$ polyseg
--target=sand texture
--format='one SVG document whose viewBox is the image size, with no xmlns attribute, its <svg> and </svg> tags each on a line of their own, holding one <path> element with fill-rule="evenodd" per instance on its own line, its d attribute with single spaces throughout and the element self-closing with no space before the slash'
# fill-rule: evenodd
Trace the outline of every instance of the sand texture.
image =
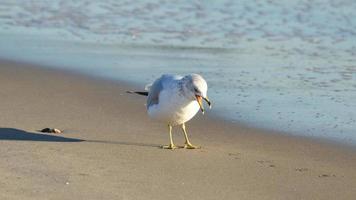
<svg viewBox="0 0 356 200">
<path fill-rule="evenodd" d="M 126 90 L 136 88 L 123 83 L 101 80 L 67 72 L 51 70 L 31 65 L 0 61 L 0 175 L 0 199 L 111 199 L 238 199 L 265 200 L 312 199 L 353 200 L 356 196 L 356 150 L 339 145 L 278 134 L 239 126 L 209 117 L 214 110 L 199 116 L 187 124 L 187 130 L 193 144 L 202 145 L 203 149 L 195 150 L 178 149 L 173 151 L 162 149 L 158 146 L 169 143 L 166 125 L 155 122 L 148 118 L 145 111 L 145 97 L 125 93 Z M 62 134 L 40 133 L 36 131 L 48 127 L 63 129 Z M 174 128 L 174 137 L 176 144 L 183 144 L 183 136 L 179 129 Z"/>
</svg>

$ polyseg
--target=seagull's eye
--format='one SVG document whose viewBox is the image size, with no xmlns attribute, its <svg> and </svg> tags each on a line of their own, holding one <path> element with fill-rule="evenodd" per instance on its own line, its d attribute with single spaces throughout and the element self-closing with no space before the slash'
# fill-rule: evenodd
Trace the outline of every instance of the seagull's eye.
<svg viewBox="0 0 356 200">
<path fill-rule="evenodd" d="M 194 91 L 197 93 L 199 93 L 199 90 L 196 88 L 194 88 Z"/>
</svg>

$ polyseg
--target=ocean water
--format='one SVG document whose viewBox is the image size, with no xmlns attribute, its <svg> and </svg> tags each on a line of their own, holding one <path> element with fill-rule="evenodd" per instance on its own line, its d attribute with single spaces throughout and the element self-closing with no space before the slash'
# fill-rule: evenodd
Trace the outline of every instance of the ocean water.
<svg viewBox="0 0 356 200">
<path fill-rule="evenodd" d="M 58 67 L 106 78 L 134 82 L 143 86 L 164 73 L 184 74 L 201 73 L 208 82 L 210 98 L 213 102 L 213 109 L 206 114 L 215 114 L 234 123 L 241 123 L 250 126 L 280 131 L 284 133 L 331 140 L 356 145 L 356 0 L 274 0 L 168 1 L 134 1 L 104 0 L 100 1 L 78 0 L 1 0 L 0 5 L 0 57 Z"/>
</svg>

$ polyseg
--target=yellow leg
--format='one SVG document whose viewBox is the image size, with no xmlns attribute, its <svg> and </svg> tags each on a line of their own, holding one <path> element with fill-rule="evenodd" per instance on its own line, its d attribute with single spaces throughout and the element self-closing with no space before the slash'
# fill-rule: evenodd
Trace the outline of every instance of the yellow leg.
<svg viewBox="0 0 356 200">
<path fill-rule="evenodd" d="M 162 148 L 167 149 L 173 149 L 171 150 L 178 148 L 175 144 L 174 146 L 172 135 L 172 126 L 170 125 L 168 125 L 169 132 L 170 138 L 170 143 L 171 144 L 162 146 Z"/>
<path fill-rule="evenodd" d="M 184 122 L 182 125 L 182 129 L 185 137 L 185 143 L 184 148 L 189 149 L 197 149 L 202 147 L 192 145 L 190 142 L 188 137 L 187 134 Z"/>
</svg>

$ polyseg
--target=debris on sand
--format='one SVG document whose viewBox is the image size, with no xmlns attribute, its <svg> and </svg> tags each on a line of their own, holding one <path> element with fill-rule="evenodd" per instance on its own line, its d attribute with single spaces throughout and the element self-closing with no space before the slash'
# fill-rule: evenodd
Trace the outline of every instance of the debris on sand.
<svg viewBox="0 0 356 200">
<path fill-rule="evenodd" d="M 58 129 L 54 128 L 45 128 L 43 129 L 39 132 L 48 133 L 53 133 L 58 134 L 62 133 L 62 131 Z"/>
</svg>

